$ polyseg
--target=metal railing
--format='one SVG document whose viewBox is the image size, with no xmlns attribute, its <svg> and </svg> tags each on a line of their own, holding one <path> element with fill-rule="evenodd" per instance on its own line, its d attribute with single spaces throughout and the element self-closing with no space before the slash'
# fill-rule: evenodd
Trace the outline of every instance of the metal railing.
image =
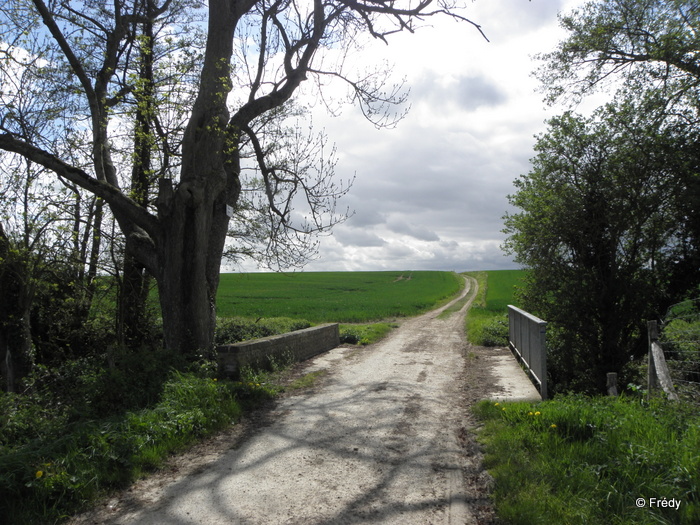
<svg viewBox="0 0 700 525">
<path fill-rule="evenodd" d="M 531 314 L 512 305 L 508 305 L 509 329 L 509 340 L 511 349 L 519 360 L 525 367 L 533 383 L 539 391 L 542 399 L 547 399 L 546 335 L 546 328 L 547 322 Z"/>
</svg>

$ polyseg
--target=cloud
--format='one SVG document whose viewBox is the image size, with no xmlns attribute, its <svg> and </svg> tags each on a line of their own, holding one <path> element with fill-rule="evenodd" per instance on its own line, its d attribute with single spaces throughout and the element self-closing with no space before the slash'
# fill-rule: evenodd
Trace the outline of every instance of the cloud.
<svg viewBox="0 0 700 525">
<path fill-rule="evenodd" d="M 470 112 L 481 107 L 493 107 L 503 104 L 507 99 L 506 93 L 492 80 L 482 75 L 469 75 L 441 77 L 438 72 L 428 70 L 419 79 L 412 83 L 411 90 L 414 97 L 424 104 L 429 104 L 432 108 L 444 110 L 454 108 Z"/>
<path fill-rule="evenodd" d="M 335 229 L 333 234 L 336 241 L 343 246 L 364 247 L 378 247 L 386 245 L 386 241 L 374 233 L 360 228 L 338 226 Z"/>
<path fill-rule="evenodd" d="M 439 241 L 440 237 L 434 232 L 424 227 L 415 225 L 403 218 L 398 216 L 392 216 L 386 223 L 387 228 L 392 232 L 409 236 L 415 239 L 424 241 L 433 242 Z"/>
</svg>

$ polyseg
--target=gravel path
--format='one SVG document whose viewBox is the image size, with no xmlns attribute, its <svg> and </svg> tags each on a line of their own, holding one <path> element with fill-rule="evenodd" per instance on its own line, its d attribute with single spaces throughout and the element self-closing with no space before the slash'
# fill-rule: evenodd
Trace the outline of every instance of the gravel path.
<svg viewBox="0 0 700 525">
<path fill-rule="evenodd" d="M 385 340 L 365 348 L 339 347 L 304 364 L 302 373 L 325 369 L 327 373 L 314 389 L 286 396 L 244 423 L 189 452 L 162 473 L 140 482 L 92 513 L 76 518 L 72 523 L 155 524 L 171 525 L 188 524 L 337 524 L 378 523 L 410 525 L 492 523 L 493 513 L 488 500 L 489 476 L 481 469 L 481 456 L 471 431 L 470 403 L 491 395 L 497 382 L 490 372 L 495 351 L 468 346 L 463 335 L 465 308 L 440 319 L 438 310 L 406 321 Z M 465 294 L 476 283 L 470 279 Z"/>
</svg>

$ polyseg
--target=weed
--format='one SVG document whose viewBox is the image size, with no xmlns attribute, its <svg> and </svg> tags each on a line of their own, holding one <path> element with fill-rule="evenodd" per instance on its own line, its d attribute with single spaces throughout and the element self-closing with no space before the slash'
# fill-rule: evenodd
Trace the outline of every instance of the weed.
<svg viewBox="0 0 700 525">
<path fill-rule="evenodd" d="M 165 383 L 158 401 L 152 408 L 131 411 L 102 420 L 80 422 L 69 426 L 58 425 L 44 428 L 43 434 L 30 441 L 5 443 L 0 447 L 0 514 L 11 523 L 41 523 L 52 522 L 82 507 L 107 489 L 122 486 L 142 473 L 158 466 L 170 453 L 180 450 L 196 439 L 228 425 L 240 415 L 241 409 L 235 398 L 233 385 L 210 378 L 173 372 Z"/>
<path fill-rule="evenodd" d="M 288 389 L 291 390 L 296 390 L 308 388 L 312 387 L 316 383 L 319 378 L 323 377 L 327 374 L 327 370 L 323 369 L 308 373 L 289 384 Z"/>
</svg>

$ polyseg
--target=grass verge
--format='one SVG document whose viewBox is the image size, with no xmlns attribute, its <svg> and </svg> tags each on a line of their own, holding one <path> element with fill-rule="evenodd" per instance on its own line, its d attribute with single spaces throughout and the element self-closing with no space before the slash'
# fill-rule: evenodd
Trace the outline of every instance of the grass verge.
<svg viewBox="0 0 700 525">
<path fill-rule="evenodd" d="M 535 404 L 482 402 L 475 407 L 475 413 L 485 423 L 479 435 L 485 447 L 485 465 L 495 479 L 493 495 L 498 515 L 505 523 L 526 525 L 555 523 L 578 524 L 700 524 L 700 417 L 693 407 L 656 401 L 649 405 L 635 398 L 563 396 L 553 400 Z"/>
</svg>

